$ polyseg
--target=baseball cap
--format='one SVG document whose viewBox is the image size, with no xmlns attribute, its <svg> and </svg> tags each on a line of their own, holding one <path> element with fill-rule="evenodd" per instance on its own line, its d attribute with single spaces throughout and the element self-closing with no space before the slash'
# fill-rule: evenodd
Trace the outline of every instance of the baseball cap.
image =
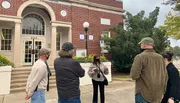
<svg viewBox="0 0 180 103">
<path fill-rule="evenodd" d="M 154 40 L 150 37 L 145 37 L 143 38 L 142 38 L 140 42 L 137 44 L 143 44 L 141 43 L 149 45 L 154 45 Z"/>
<path fill-rule="evenodd" d="M 41 55 L 39 56 L 49 54 L 51 52 L 49 50 L 45 48 L 41 48 L 39 51 L 39 55 Z"/>
<path fill-rule="evenodd" d="M 69 51 L 75 48 L 73 44 L 69 42 L 67 42 L 62 45 L 62 50 L 67 51 Z"/>
</svg>

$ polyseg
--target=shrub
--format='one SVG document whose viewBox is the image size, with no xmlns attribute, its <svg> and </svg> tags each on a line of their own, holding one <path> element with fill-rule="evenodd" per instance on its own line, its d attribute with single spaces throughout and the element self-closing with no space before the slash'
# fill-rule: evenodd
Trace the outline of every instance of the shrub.
<svg viewBox="0 0 180 103">
<path fill-rule="evenodd" d="M 4 56 L 5 55 L 0 54 L 0 66 L 13 66 L 15 65 L 11 62 L 10 61 L 9 59 Z"/>
<path fill-rule="evenodd" d="M 93 62 L 93 59 L 94 55 L 89 55 L 88 58 L 84 57 L 78 57 L 74 56 L 73 58 L 79 62 L 82 63 L 86 63 Z M 104 56 L 100 56 L 101 63 L 102 62 L 107 62 L 108 61 Z"/>
</svg>

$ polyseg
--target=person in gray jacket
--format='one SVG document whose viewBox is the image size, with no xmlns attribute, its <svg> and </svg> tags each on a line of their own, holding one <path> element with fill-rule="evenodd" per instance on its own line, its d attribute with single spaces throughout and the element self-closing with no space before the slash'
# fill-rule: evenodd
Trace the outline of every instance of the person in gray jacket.
<svg viewBox="0 0 180 103">
<path fill-rule="evenodd" d="M 62 49 L 59 53 L 59 55 L 60 57 L 55 59 L 54 64 L 55 71 L 56 75 L 56 82 L 58 93 L 58 103 L 81 103 L 80 96 L 80 90 L 79 86 L 80 82 L 79 81 L 79 77 L 83 77 L 85 74 L 85 70 L 81 67 L 79 62 L 73 59 L 72 60 L 72 56 L 74 48 L 73 44 L 69 42 L 67 42 L 62 45 Z"/>
</svg>

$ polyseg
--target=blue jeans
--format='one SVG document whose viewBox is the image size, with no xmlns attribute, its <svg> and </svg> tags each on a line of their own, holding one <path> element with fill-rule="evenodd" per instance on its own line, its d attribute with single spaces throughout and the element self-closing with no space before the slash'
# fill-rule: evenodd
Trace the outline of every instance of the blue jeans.
<svg viewBox="0 0 180 103">
<path fill-rule="evenodd" d="M 136 94 L 135 99 L 135 103 L 150 103 L 148 102 L 143 98 L 141 94 Z"/>
<path fill-rule="evenodd" d="M 78 98 L 72 98 L 68 99 L 60 98 L 58 99 L 58 103 L 81 103 L 80 97 L 76 97 Z"/>
<path fill-rule="evenodd" d="M 34 92 L 31 98 L 31 103 L 45 103 L 46 99 L 45 101 L 45 91 L 39 90 L 38 90 Z"/>
</svg>

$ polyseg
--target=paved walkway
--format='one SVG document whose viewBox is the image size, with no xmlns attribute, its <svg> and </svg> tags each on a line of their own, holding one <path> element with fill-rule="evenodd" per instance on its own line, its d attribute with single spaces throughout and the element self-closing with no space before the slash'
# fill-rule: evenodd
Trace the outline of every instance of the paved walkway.
<svg viewBox="0 0 180 103">
<path fill-rule="evenodd" d="M 108 85 L 105 89 L 106 97 L 106 103 L 134 103 L 134 82 L 130 81 L 114 81 Z M 25 93 L 15 93 L 17 94 L 12 94 L 4 96 L 0 96 L 0 103 L 31 103 L 28 101 L 24 100 Z M 82 103 L 91 103 L 92 99 L 92 85 L 87 85 L 85 86 L 81 86 L 81 97 Z M 54 89 L 47 92 L 46 99 L 47 99 L 46 103 L 57 103 L 57 94 L 56 89 Z"/>
</svg>

